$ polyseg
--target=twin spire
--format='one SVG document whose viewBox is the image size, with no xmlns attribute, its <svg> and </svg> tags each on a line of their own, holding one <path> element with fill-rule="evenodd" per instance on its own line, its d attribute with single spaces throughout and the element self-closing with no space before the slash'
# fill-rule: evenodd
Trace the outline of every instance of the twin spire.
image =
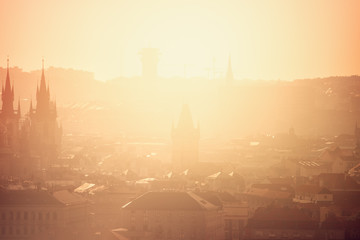
<svg viewBox="0 0 360 240">
<path fill-rule="evenodd" d="M 9 65 L 9 58 L 7 58 L 7 69 L 5 85 L 2 86 L 2 114 L 5 115 L 10 116 L 8 117 L 15 115 L 15 112 L 13 107 L 14 97 L 14 86 L 11 86 L 10 80 Z M 18 107 L 18 113 L 16 114 L 20 115 L 20 102 L 19 100 Z"/>
<path fill-rule="evenodd" d="M 42 59 L 42 71 L 40 83 L 40 86 L 37 86 L 36 99 L 37 103 L 36 108 L 36 112 L 41 115 L 48 115 L 50 110 L 50 96 L 49 85 L 50 84 L 46 85 L 44 69 L 44 59 Z M 32 102 L 30 105 L 30 113 L 33 113 L 34 110 L 33 109 Z"/>
<path fill-rule="evenodd" d="M 16 115 L 20 116 L 21 112 L 20 99 L 18 101 L 18 107 L 16 112 L 13 107 L 14 99 L 14 84 L 11 84 L 10 79 L 10 73 L 9 58 L 7 58 L 7 68 L 5 85 L 2 86 L 2 109 L 1 114 L 3 115 L 12 116 Z M 37 102 L 36 110 L 40 112 L 48 112 L 50 104 L 50 96 L 49 85 L 46 85 L 44 69 L 44 59 L 42 59 L 42 72 L 40 84 L 37 88 L 36 98 Z M 31 101 L 30 108 L 30 114 L 33 113 L 33 107 Z"/>
</svg>

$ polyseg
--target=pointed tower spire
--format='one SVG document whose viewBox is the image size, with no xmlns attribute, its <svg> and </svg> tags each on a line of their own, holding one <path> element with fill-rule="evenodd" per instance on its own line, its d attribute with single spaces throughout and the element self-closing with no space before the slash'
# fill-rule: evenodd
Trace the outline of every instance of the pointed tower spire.
<svg viewBox="0 0 360 240">
<path fill-rule="evenodd" d="M 228 85 L 232 85 L 233 83 L 233 79 L 234 81 L 233 75 L 231 63 L 231 56 L 229 53 L 228 66 L 226 76 L 226 82 Z"/>
<path fill-rule="evenodd" d="M 40 84 L 40 92 L 43 91 L 47 91 L 45 79 L 44 70 L 44 58 L 42 58 L 42 72 Z"/>
<path fill-rule="evenodd" d="M 14 98 L 14 89 L 11 87 L 9 69 L 9 57 L 7 57 L 7 72 L 5 84 L 2 89 L 2 113 L 5 114 L 10 115 L 14 114 L 13 104 Z"/>
<path fill-rule="evenodd" d="M 173 151 L 172 158 L 173 167 L 175 168 L 182 169 L 187 168 L 192 165 L 198 162 L 198 151 L 199 151 L 198 147 L 200 134 L 199 129 L 199 123 L 198 125 L 198 129 L 195 128 L 193 122 L 190 110 L 188 104 L 183 104 L 179 120 L 177 127 L 173 129 L 171 134 L 172 138 L 173 145 L 172 147 Z"/>
<path fill-rule="evenodd" d="M 9 91 L 12 92 L 11 87 L 10 81 L 9 66 L 9 57 L 7 57 L 7 72 L 5 86 L 5 91 Z"/>
<path fill-rule="evenodd" d="M 44 63 L 44 59 L 42 59 L 42 72 L 40 82 L 40 86 L 38 86 L 37 91 L 36 98 L 37 102 L 36 107 L 36 113 L 41 115 L 44 116 L 49 114 L 50 102 L 50 98 L 49 91 L 46 85 L 45 76 Z"/>
<path fill-rule="evenodd" d="M 178 128 L 181 129 L 194 129 L 193 122 L 189 106 L 187 105 L 189 104 L 183 104 L 178 124 Z"/>
</svg>

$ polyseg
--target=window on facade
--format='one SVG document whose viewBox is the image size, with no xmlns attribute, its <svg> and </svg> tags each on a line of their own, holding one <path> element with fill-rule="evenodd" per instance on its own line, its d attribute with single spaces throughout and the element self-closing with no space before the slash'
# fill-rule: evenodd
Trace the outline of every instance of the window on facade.
<svg viewBox="0 0 360 240">
<path fill-rule="evenodd" d="M 20 220 L 21 216 L 21 213 L 19 212 L 17 212 L 16 217 L 17 220 Z"/>
<path fill-rule="evenodd" d="M 50 213 L 48 211 L 46 214 L 46 220 L 50 220 Z"/>
<path fill-rule="evenodd" d="M 13 220 L 13 212 L 11 211 L 10 210 L 9 215 L 10 220 Z"/>
<path fill-rule="evenodd" d="M 26 235 L 28 234 L 28 229 L 25 225 L 23 231 L 25 236 Z"/>
<path fill-rule="evenodd" d="M 170 213 L 168 213 L 167 218 L 167 219 L 168 222 L 172 221 L 172 214 Z"/>
<path fill-rule="evenodd" d="M 225 238 L 226 240 L 230 240 L 231 238 L 231 233 L 227 231 L 226 233 L 225 231 Z"/>
<path fill-rule="evenodd" d="M 231 229 L 232 228 L 232 224 L 231 220 L 227 219 L 226 221 L 225 219 L 225 229 Z"/>
<path fill-rule="evenodd" d="M 24 212 L 24 220 L 27 220 L 28 218 L 28 212 Z"/>
<path fill-rule="evenodd" d="M 172 237 L 172 230 L 170 229 L 169 228 L 167 232 L 167 236 L 170 240 Z"/>
<path fill-rule="evenodd" d="M 6 230 L 5 226 L 2 226 L 2 231 L 1 229 L 2 235 L 4 235 L 6 234 Z"/>
<path fill-rule="evenodd" d="M 148 229 L 148 225 L 149 224 L 145 223 L 143 225 L 143 231 L 147 231 Z"/>
<path fill-rule="evenodd" d="M 39 217 L 38 215 L 39 220 L 42 220 L 42 214 L 43 213 L 39 212 Z"/>
<path fill-rule="evenodd" d="M 244 225 L 244 221 L 242 220 L 238 220 L 238 227 L 239 229 L 243 229 Z"/>
<path fill-rule="evenodd" d="M 6 220 L 6 213 L 4 212 L 2 212 L 2 220 Z"/>
</svg>

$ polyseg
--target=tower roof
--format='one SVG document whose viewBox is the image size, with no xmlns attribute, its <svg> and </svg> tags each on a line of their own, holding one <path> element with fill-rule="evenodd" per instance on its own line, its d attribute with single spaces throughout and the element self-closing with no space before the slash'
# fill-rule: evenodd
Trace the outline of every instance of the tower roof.
<svg viewBox="0 0 360 240">
<path fill-rule="evenodd" d="M 39 92 L 42 93 L 42 92 L 46 92 L 47 90 L 45 79 L 44 70 L 44 59 L 42 59 L 42 73 L 41 77 L 40 86 Z"/>
<path fill-rule="evenodd" d="M 122 207 L 123 209 L 134 210 L 164 210 L 173 211 L 182 210 L 203 211 L 214 210 L 219 208 L 204 199 L 195 194 L 191 192 L 148 192 L 128 203 Z"/>
<path fill-rule="evenodd" d="M 183 104 L 179 120 L 177 128 L 180 129 L 194 129 L 193 122 L 189 106 L 187 105 L 189 104 Z"/>
<path fill-rule="evenodd" d="M 9 58 L 7 58 L 7 71 L 6 75 L 5 88 L 3 85 L 2 92 L 2 113 L 6 114 L 10 114 L 10 115 L 14 113 L 13 105 L 14 97 L 14 92 L 13 85 L 12 87 L 10 82 L 9 65 Z"/>
<path fill-rule="evenodd" d="M 9 66 L 9 58 L 7 58 L 7 72 L 5 86 L 5 91 L 9 91 L 12 92 L 10 81 Z"/>
</svg>

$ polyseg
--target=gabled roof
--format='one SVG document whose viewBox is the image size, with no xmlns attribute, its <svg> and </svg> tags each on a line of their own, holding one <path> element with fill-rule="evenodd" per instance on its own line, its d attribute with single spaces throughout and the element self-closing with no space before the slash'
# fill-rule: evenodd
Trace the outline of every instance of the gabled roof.
<svg viewBox="0 0 360 240">
<path fill-rule="evenodd" d="M 291 221 L 312 221 L 311 217 L 310 215 L 306 213 L 306 211 L 297 208 L 285 207 L 280 207 L 268 206 L 270 207 L 263 208 L 259 208 L 255 213 L 253 219 L 264 220 L 276 221 L 280 220 Z"/>
<path fill-rule="evenodd" d="M 45 191 L 31 190 L 1 190 L 0 195 L 0 205 L 35 205 L 50 206 L 48 205 L 60 206 L 63 204 L 62 203 L 52 196 L 49 192 Z"/>
<path fill-rule="evenodd" d="M 195 192 L 195 194 L 206 200 L 211 203 L 215 205 L 220 207 L 222 206 L 224 202 L 238 202 L 238 201 L 234 196 L 227 192 L 218 192 L 209 191 L 205 192 Z"/>
<path fill-rule="evenodd" d="M 253 188 L 262 189 L 266 189 L 274 191 L 288 192 L 293 193 L 294 191 L 293 187 L 287 184 L 269 184 L 261 183 L 259 184 L 254 184 L 250 187 Z"/>
<path fill-rule="evenodd" d="M 121 208 L 132 210 L 185 210 L 201 211 L 212 210 L 217 209 L 217 207 L 200 197 L 193 193 L 189 192 L 148 192 L 128 203 Z"/>
<path fill-rule="evenodd" d="M 332 192 L 328 189 L 324 187 L 321 187 L 317 185 L 302 184 L 304 185 L 297 186 L 295 190 L 297 194 L 298 193 L 304 193 L 321 194 L 331 194 Z"/>
<path fill-rule="evenodd" d="M 291 199 L 292 194 L 291 192 L 283 191 L 277 191 L 265 188 L 251 188 L 250 190 L 244 193 L 245 195 L 259 197 L 269 199 L 276 199 L 280 200 L 281 199 L 285 200 L 287 199 Z"/>
<path fill-rule="evenodd" d="M 342 173 L 323 173 L 318 176 L 319 184 L 320 182 L 322 186 L 326 187 L 331 190 L 334 189 L 360 189 L 360 185 L 356 183 L 356 181 L 351 177 L 346 174 Z"/>
<path fill-rule="evenodd" d="M 353 168 L 348 171 L 349 175 L 352 176 L 358 175 L 360 172 L 360 163 L 358 163 L 358 164 L 353 167 Z"/>
</svg>

